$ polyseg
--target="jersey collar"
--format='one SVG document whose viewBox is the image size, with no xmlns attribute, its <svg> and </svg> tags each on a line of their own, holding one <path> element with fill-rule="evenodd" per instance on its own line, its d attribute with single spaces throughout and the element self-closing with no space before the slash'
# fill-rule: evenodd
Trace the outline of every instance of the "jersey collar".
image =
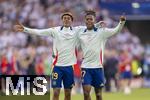
<svg viewBox="0 0 150 100">
<path fill-rule="evenodd" d="M 63 30 L 64 26 L 62 26 L 61 25 L 60 30 Z M 70 27 L 69 27 L 71 31 L 72 29 L 71 25 Z"/>
<path fill-rule="evenodd" d="M 95 33 L 96 32 L 98 28 L 97 29 L 94 25 L 93 29 Z M 88 29 L 87 28 L 83 31 L 86 32 L 87 32 Z"/>
</svg>

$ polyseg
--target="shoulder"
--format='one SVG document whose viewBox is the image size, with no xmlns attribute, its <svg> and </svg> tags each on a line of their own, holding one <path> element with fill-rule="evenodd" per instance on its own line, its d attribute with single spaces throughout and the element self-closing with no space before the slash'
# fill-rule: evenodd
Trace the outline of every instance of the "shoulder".
<svg viewBox="0 0 150 100">
<path fill-rule="evenodd" d="M 77 30 L 82 30 L 86 29 L 86 26 L 75 26 L 74 28 Z"/>
<path fill-rule="evenodd" d="M 59 31 L 61 28 L 61 26 L 56 26 L 58 27 L 53 27 L 49 28 L 49 32 L 50 31 L 54 33 L 60 32 Z"/>
<path fill-rule="evenodd" d="M 58 27 L 53 27 L 50 29 L 56 30 L 60 30 L 61 26 L 56 26 Z"/>
</svg>

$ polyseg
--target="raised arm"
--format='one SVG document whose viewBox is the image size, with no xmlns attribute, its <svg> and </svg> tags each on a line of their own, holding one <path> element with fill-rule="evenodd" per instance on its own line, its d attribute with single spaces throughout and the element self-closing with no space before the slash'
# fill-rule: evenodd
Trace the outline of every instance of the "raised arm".
<svg viewBox="0 0 150 100">
<path fill-rule="evenodd" d="M 120 19 L 120 21 L 118 25 L 114 28 L 105 28 L 105 26 L 102 30 L 102 33 L 104 38 L 107 38 L 115 34 L 119 33 L 122 29 L 125 23 L 126 18 L 123 16 L 121 16 Z"/>
<path fill-rule="evenodd" d="M 44 36 L 54 36 L 54 28 L 42 29 L 32 29 L 24 26 L 20 23 L 19 22 L 16 26 L 15 24 L 15 31 L 20 32 L 25 32 L 31 34 L 39 35 Z"/>
<path fill-rule="evenodd" d="M 24 28 L 23 32 L 24 32 L 37 35 L 46 36 L 54 36 L 54 29 L 53 28 L 43 29 L 33 29 L 25 27 Z"/>
</svg>

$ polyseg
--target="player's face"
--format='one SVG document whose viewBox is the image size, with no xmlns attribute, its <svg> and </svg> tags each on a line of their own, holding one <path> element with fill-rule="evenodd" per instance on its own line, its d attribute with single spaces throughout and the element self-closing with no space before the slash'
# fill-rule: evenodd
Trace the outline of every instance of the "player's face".
<svg viewBox="0 0 150 100">
<path fill-rule="evenodd" d="M 64 15 L 62 19 L 63 23 L 63 26 L 66 27 L 70 27 L 72 23 L 72 20 L 70 16 L 68 15 Z"/>
<path fill-rule="evenodd" d="M 95 20 L 95 16 L 91 15 L 87 15 L 85 18 L 85 22 L 88 30 L 89 28 L 89 30 L 92 29 L 94 26 Z"/>
</svg>

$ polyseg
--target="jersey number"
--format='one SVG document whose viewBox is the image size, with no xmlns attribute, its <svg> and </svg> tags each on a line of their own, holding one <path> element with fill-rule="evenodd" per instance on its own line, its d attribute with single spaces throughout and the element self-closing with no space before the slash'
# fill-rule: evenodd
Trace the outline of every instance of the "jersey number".
<svg viewBox="0 0 150 100">
<path fill-rule="evenodd" d="M 86 71 L 84 69 L 82 72 L 82 77 L 84 77 L 86 73 Z"/>
<path fill-rule="evenodd" d="M 54 80 L 58 79 L 58 73 L 54 72 L 52 74 L 52 79 L 54 79 Z"/>
</svg>

